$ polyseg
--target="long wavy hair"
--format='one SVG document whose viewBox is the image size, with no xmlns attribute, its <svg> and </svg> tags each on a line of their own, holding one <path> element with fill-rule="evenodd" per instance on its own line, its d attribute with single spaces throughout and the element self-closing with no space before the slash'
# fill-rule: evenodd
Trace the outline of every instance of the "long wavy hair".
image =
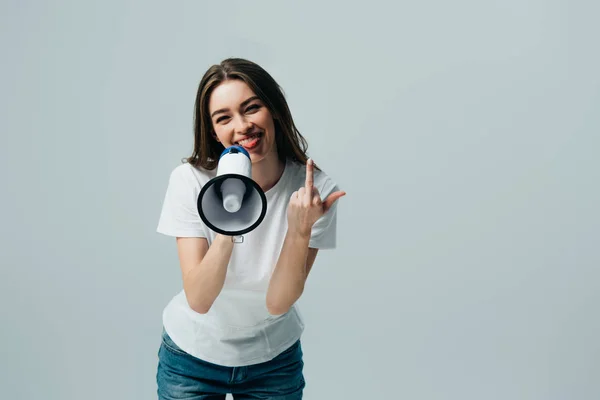
<svg viewBox="0 0 600 400">
<path fill-rule="evenodd" d="M 294 122 L 282 89 L 269 73 L 256 63 L 240 58 L 229 58 L 224 60 L 219 64 L 213 65 L 206 71 L 199 84 L 194 107 L 194 145 L 192 155 L 182 160 L 195 166 L 210 170 L 215 169 L 220 155 L 225 148 L 214 136 L 214 130 L 209 112 L 209 99 L 214 89 L 224 81 L 237 79 L 246 83 L 268 108 L 274 120 L 276 145 L 279 159 L 284 162 L 290 160 L 305 164 L 308 158 L 306 153 L 308 146 L 305 139 L 298 130 Z M 319 168 L 315 164 L 315 169 Z"/>
</svg>

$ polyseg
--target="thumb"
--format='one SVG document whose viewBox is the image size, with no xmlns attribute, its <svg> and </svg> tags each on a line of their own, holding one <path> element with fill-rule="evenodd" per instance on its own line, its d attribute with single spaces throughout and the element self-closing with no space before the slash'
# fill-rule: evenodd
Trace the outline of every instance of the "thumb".
<svg viewBox="0 0 600 400">
<path fill-rule="evenodd" d="M 342 191 L 337 191 L 335 192 L 330 194 L 327 198 L 323 203 L 323 206 L 324 212 L 327 212 L 335 202 L 336 201 L 340 198 L 346 195 L 346 192 Z"/>
</svg>

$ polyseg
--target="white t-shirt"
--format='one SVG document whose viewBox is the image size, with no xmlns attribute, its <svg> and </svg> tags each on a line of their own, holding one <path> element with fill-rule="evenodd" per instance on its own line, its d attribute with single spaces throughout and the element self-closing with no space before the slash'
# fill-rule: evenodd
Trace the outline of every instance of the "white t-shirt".
<svg viewBox="0 0 600 400">
<path fill-rule="evenodd" d="M 291 194 L 305 185 L 306 166 L 292 161 L 287 161 L 283 174 L 274 187 L 266 191 L 267 207 L 265 218 L 256 229 L 243 235 L 243 242 L 234 245 L 223 288 L 207 314 L 199 314 L 190 308 L 183 289 L 174 297 L 163 310 L 163 324 L 167 333 L 178 346 L 188 353 L 206 361 L 225 366 L 243 366 L 267 361 L 274 358 L 300 338 L 304 328 L 303 320 L 295 303 L 286 314 L 274 316 L 269 313 L 266 306 L 266 294 L 272 272 L 277 262 L 287 230 L 287 210 Z M 211 171 L 194 167 L 187 162 L 175 167 L 171 174 L 156 232 L 175 237 L 205 237 L 211 245 L 216 235 L 200 218 L 197 208 L 197 198 L 203 185 L 216 175 L 216 169 Z M 324 249 L 336 248 L 336 204 L 313 225 L 309 247 Z M 324 172 L 314 169 L 314 184 L 323 199 L 339 188 Z"/>
</svg>

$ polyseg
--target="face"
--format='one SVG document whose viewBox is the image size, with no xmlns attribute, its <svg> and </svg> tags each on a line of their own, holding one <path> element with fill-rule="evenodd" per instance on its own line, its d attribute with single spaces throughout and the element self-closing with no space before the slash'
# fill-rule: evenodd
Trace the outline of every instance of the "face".
<svg viewBox="0 0 600 400">
<path fill-rule="evenodd" d="M 238 80 L 229 80 L 222 83 L 213 90 L 209 100 L 209 112 L 216 138 L 226 148 L 233 145 L 241 145 L 247 150 L 253 163 L 272 157 L 277 158 L 277 152 L 275 140 L 275 130 L 274 123 L 271 113 L 245 82 Z"/>
</svg>

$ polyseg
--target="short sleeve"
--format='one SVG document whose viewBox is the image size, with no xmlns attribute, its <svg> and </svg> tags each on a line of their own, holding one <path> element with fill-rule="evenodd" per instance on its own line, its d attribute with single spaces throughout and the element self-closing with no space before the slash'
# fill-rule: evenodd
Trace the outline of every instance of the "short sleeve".
<svg viewBox="0 0 600 400">
<path fill-rule="evenodd" d="M 321 249 L 333 249 L 336 247 L 337 231 L 337 207 L 338 201 L 336 201 L 328 211 L 316 221 L 313 226 L 309 243 L 309 247 Z M 321 189 L 318 190 L 323 201 L 332 193 L 339 190 L 338 186 L 329 179 L 327 179 Z"/>
<path fill-rule="evenodd" d="M 200 184 L 187 165 L 181 165 L 171 172 L 157 228 L 157 232 L 165 235 L 177 237 L 208 237 L 208 228 L 201 219 L 197 210 L 197 197 L 200 191 Z"/>
</svg>

